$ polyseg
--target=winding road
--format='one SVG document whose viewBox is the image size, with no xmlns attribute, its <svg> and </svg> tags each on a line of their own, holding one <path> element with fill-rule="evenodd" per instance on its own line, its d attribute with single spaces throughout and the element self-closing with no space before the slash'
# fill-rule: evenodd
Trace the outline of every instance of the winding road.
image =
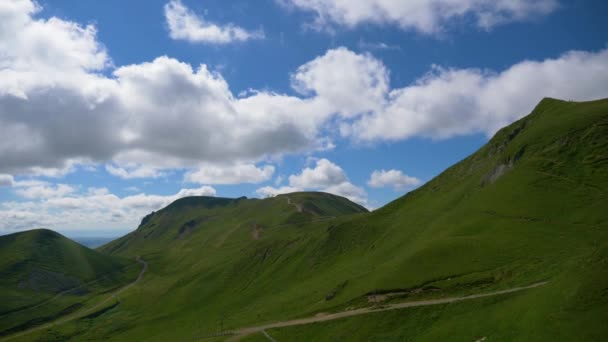
<svg viewBox="0 0 608 342">
<path fill-rule="evenodd" d="M 546 284 L 548 282 L 540 282 L 527 286 L 519 287 L 498 291 L 471 295 L 467 296 L 436 299 L 390 304 L 375 308 L 373 307 L 357 309 L 324 315 L 272 323 L 265 325 L 244 328 L 232 331 L 231 332 L 234 336 L 228 341 L 237 341 L 246 336 L 255 333 L 263 333 L 268 329 L 279 328 L 329 321 L 343 318 L 384 311 L 414 307 L 452 303 L 480 298 L 488 297 L 517 292 L 538 287 Z"/>
<path fill-rule="evenodd" d="M 270 340 L 274 340 L 264 330 L 279 328 L 329 321 L 349 317 L 372 313 L 406 308 L 453 303 L 475 299 L 512 293 L 531 289 L 545 285 L 547 282 L 545 281 L 526 286 L 516 287 L 504 290 L 470 295 L 466 296 L 435 299 L 389 304 L 378 307 L 369 307 L 315 316 L 311 317 L 271 323 L 263 325 L 244 328 L 224 332 L 219 335 L 233 335 L 228 341 L 237 341 L 246 336 L 256 333 L 261 333 Z M 111 300 L 115 300 L 117 296 L 130 288 L 139 282 L 143 277 L 148 268 L 148 263 L 138 256 L 135 260 L 142 265 L 142 269 L 136 279 L 132 282 L 118 290 L 108 297 L 102 300 L 93 306 L 86 309 L 45 324 L 28 329 L 0 339 L 3 341 L 24 336 L 28 334 L 68 322 L 85 316 L 97 310 Z"/>
<path fill-rule="evenodd" d="M 116 299 L 118 295 L 129 289 L 140 281 L 143 277 L 148 268 L 148 264 L 138 255 L 135 260 L 142 265 L 142 268 L 136 279 L 132 282 L 119 289 L 108 297 L 102 300 L 93 306 L 66 316 L 57 319 L 57 320 L 28 329 L 0 339 L 1 341 L 5 341 L 30 334 L 30 333 L 45 329 L 71 321 L 85 316 L 97 310 L 110 301 Z"/>
</svg>

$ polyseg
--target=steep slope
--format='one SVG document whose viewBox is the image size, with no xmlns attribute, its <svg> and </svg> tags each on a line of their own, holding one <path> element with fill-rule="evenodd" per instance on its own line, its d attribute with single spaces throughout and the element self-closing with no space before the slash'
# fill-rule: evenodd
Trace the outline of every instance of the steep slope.
<svg viewBox="0 0 608 342">
<path fill-rule="evenodd" d="M 375 293 L 402 292 L 401 298 L 415 297 L 412 293 L 446 294 L 507 287 L 547 280 L 547 285 L 530 292 L 508 296 L 504 299 L 486 299 L 471 303 L 414 309 L 405 317 L 399 312 L 385 313 L 310 326 L 273 331 L 272 335 L 280 340 L 308 340 L 331 341 L 345 339 L 354 328 L 361 333 L 350 340 L 400 340 L 405 336 L 417 340 L 511 340 L 602 340 L 608 333 L 605 323 L 608 316 L 608 200 L 608 100 L 578 103 L 544 99 L 530 115 L 499 131 L 488 144 L 429 183 L 363 218 L 343 223 L 331 231 L 320 254 L 324 260 L 351 260 L 368 266 L 369 283 L 375 286 Z"/>
<path fill-rule="evenodd" d="M 0 324 L 0 335 L 17 329 L 45 321 L 45 316 L 55 317 L 77 309 L 80 303 L 95 292 L 106 291 L 127 282 L 132 276 L 133 262 L 126 259 L 105 255 L 89 249 L 53 231 L 45 229 L 39 229 L 8 235 L 0 236 L 0 316 L 3 320 Z M 22 317 L 27 317 L 30 324 L 23 325 Z"/>
<path fill-rule="evenodd" d="M 607 335 L 608 289 L 608 155 L 608 100 L 578 103 L 544 99 L 530 115 L 499 131 L 484 147 L 422 187 L 371 213 L 361 213 L 352 205 L 324 194 L 291 194 L 263 200 L 235 199 L 185 199 L 144 219 L 138 230 L 99 249 L 106 253 L 131 257 L 141 254 L 150 264 L 150 271 L 137 291 L 124 298 L 120 308 L 92 320 L 72 323 L 59 332 L 61 337 L 131 340 L 192 339 L 224 329 L 230 329 L 391 302 L 436 297 L 448 297 L 499 290 L 547 281 L 546 286 L 498 297 L 398 312 L 389 312 L 269 332 L 280 340 L 402 340 L 406 337 L 423 340 L 558 340 L 598 340 Z"/>
</svg>

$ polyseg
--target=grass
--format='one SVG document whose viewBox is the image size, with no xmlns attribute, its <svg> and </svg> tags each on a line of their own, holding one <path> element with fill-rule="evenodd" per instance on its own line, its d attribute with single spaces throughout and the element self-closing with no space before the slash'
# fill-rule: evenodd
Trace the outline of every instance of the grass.
<svg viewBox="0 0 608 342">
<path fill-rule="evenodd" d="M 39 229 L 21 233 L 12 234 L 0 237 L 0 319 L 0 336 L 5 335 L 47 322 L 77 310 L 97 294 L 107 292 L 132 280 L 137 271 L 132 261 L 124 258 L 105 255 L 82 246 L 50 230 Z"/>
<path fill-rule="evenodd" d="M 102 252 L 128 259 L 140 254 L 149 264 L 149 271 L 139 284 L 122 297 L 119 305 L 89 319 L 77 320 L 27 338 L 130 340 L 187 340 L 218 331 L 291 319 L 368 305 L 367 294 L 410 292 L 393 300 L 412 300 L 431 297 L 448 297 L 516 287 L 548 280 L 548 285 L 525 292 L 452 304 L 385 312 L 307 326 L 269 330 L 276 340 L 475 340 L 486 337 L 490 340 L 598 340 L 607 335 L 608 303 L 608 202 L 608 100 L 578 103 L 544 99 L 530 115 L 499 131 L 488 144 L 422 187 L 369 214 L 343 198 L 319 193 L 300 193 L 261 200 L 196 198 L 181 200 L 145 218 L 137 231 L 98 249 Z"/>
</svg>

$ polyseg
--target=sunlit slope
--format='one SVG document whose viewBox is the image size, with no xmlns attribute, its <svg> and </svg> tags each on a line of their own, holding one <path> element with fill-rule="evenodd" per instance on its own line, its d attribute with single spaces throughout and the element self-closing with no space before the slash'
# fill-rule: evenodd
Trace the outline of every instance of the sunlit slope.
<svg viewBox="0 0 608 342">
<path fill-rule="evenodd" d="M 426 287 L 427 293 L 442 293 L 485 290 L 496 287 L 507 287 L 547 280 L 548 285 L 526 292 L 470 302 L 384 313 L 307 326 L 275 330 L 271 332 L 277 340 L 303 341 L 370 340 L 451 340 L 476 341 L 484 337 L 488 340 L 576 340 L 601 341 L 608 335 L 608 245 L 608 100 L 580 103 L 544 99 L 530 115 L 498 132 L 490 142 L 476 153 L 454 166 L 426 185 L 365 217 L 339 225 L 326 239 L 323 258 L 341 260 L 363 260 L 369 265 L 371 281 L 381 290 Z"/>
<path fill-rule="evenodd" d="M 464 303 L 383 314 L 275 331 L 282 340 L 401 339 L 411 336 L 429 340 L 448 339 L 475 340 L 488 335 L 504 341 L 529 337 L 542 340 L 575 335 L 581 330 L 591 339 L 606 333 L 608 233 L 608 100 L 580 103 L 544 99 L 530 115 L 499 131 L 484 147 L 417 190 L 369 214 L 344 199 L 320 193 L 291 194 L 263 200 L 194 198 L 181 200 L 144 219 L 138 230 L 101 248 L 102 252 L 129 257 L 141 255 L 151 268 L 137 288 L 118 307 L 90 321 L 77 322 L 63 328 L 62 334 L 84 338 L 165 340 L 169 338 L 189 339 L 222 329 L 235 328 L 370 305 L 368 295 L 381 295 L 384 301 L 414 300 L 429 297 L 450 297 L 549 281 L 545 286 L 522 293 Z"/>
<path fill-rule="evenodd" d="M 359 253 L 362 259 L 370 261 L 383 288 L 402 288 L 441 278 L 450 278 L 485 271 L 488 281 L 505 282 L 541 279 L 555 273 L 562 261 L 587 252 L 602 241 L 608 220 L 606 192 L 608 188 L 608 100 L 577 103 L 546 99 L 541 102 L 532 114 L 503 129 L 484 147 L 419 189 L 362 218 L 345 223 L 332 230 L 326 240 L 325 258 L 339 257 L 345 253 Z"/>
</svg>

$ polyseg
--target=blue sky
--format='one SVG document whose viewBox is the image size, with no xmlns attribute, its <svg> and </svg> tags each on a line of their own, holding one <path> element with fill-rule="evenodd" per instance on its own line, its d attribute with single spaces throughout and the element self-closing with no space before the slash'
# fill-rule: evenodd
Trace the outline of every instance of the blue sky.
<svg viewBox="0 0 608 342">
<path fill-rule="evenodd" d="M 419 186 L 482 146 L 497 129 L 529 113 L 545 95 L 582 101 L 608 96 L 608 4 L 603 1 L 526 0 L 508 1 L 463 0 L 393 1 L 286 0 L 248 1 L 193 0 L 99 1 L 56 0 L 5 0 L 0 8 L 0 92 L 0 234 L 44 226 L 72 235 L 115 235 L 134 229 L 143 215 L 185 195 L 199 195 L 264 197 L 290 191 L 319 190 L 341 195 L 375 209 Z"/>
</svg>

